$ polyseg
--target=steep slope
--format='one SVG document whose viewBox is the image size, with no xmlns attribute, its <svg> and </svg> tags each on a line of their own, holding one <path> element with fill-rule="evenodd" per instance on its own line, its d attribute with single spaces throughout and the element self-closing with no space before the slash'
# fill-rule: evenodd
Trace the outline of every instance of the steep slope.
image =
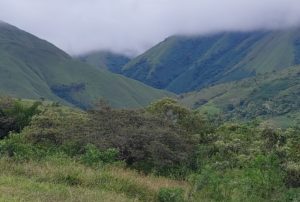
<svg viewBox="0 0 300 202">
<path fill-rule="evenodd" d="M 123 74 L 129 77 L 146 83 L 157 88 L 166 89 L 178 93 L 186 92 L 199 89 L 213 84 L 242 79 L 260 73 L 270 72 L 300 63 L 300 29 L 295 29 L 272 31 L 242 32 L 230 32 L 204 36 L 195 36 L 191 37 L 181 36 L 174 36 L 167 39 L 140 56 L 134 59 L 123 68 Z"/>
<path fill-rule="evenodd" d="M 262 74 L 252 78 L 217 85 L 194 92 L 188 93 L 181 96 L 181 102 L 193 108 L 197 108 L 204 113 L 213 114 L 224 113 L 229 118 L 236 118 L 248 120 L 259 118 L 275 120 L 291 124 L 300 120 L 300 66 L 295 66 L 270 74 Z"/>
<path fill-rule="evenodd" d="M 130 58 L 126 56 L 119 54 L 113 53 L 109 51 L 96 51 L 94 52 L 93 52 L 82 55 L 79 56 L 78 59 L 89 64 L 101 69 L 105 69 L 115 73 L 121 73 L 122 68 L 130 61 Z"/>
<path fill-rule="evenodd" d="M 0 93 L 11 95 L 17 97 L 37 99 L 43 97 L 47 99 L 71 104 L 82 107 L 88 107 L 96 100 L 101 98 L 107 100 L 115 107 L 138 107 L 147 104 L 153 100 L 170 94 L 147 86 L 139 82 L 126 78 L 122 76 L 113 74 L 105 70 L 99 70 L 84 63 L 73 60 L 70 56 L 51 44 L 15 27 L 5 23 L 0 23 Z"/>
</svg>

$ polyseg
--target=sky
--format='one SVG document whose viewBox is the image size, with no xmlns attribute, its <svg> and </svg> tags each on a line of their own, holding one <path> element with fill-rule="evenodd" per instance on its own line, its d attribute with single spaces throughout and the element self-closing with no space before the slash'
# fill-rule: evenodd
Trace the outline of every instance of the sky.
<svg viewBox="0 0 300 202">
<path fill-rule="evenodd" d="M 141 53 L 169 36 L 178 34 L 183 35 L 200 35 L 223 31 L 249 31 L 261 29 L 277 29 L 300 25 L 300 0 L 0 0 L 0 20 L 7 22 L 27 31 L 41 38 L 45 39 L 71 54 L 76 55 L 98 50 L 108 50 L 133 56 Z"/>
</svg>

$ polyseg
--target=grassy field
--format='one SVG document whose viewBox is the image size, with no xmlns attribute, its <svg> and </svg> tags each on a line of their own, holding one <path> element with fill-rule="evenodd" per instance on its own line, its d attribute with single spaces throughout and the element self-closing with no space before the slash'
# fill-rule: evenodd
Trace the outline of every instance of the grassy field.
<svg viewBox="0 0 300 202">
<path fill-rule="evenodd" d="M 119 201 L 156 201 L 158 192 L 162 188 L 183 188 L 187 193 L 189 186 L 186 182 L 173 180 L 161 177 L 147 176 L 125 168 L 120 165 L 116 165 L 104 166 L 95 168 L 87 167 L 68 158 L 56 156 L 52 158 L 44 160 L 40 162 L 31 161 L 25 162 L 17 162 L 3 158 L 0 161 L 0 201 Z"/>
</svg>

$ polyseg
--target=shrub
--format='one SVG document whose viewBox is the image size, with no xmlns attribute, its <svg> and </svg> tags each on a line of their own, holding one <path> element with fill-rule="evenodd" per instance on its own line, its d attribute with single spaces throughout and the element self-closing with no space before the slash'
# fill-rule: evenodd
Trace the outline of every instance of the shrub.
<svg viewBox="0 0 300 202">
<path fill-rule="evenodd" d="M 149 173 L 154 170 L 158 173 L 168 173 L 170 169 L 182 165 L 186 165 L 189 161 L 194 143 L 183 131 L 171 122 L 141 110 L 119 110 L 108 107 L 102 107 L 97 109 L 88 111 L 88 113 L 80 112 L 73 110 L 61 110 L 58 108 L 50 108 L 34 118 L 29 126 L 22 132 L 31 143 L 47 146 L 54 146 L 62 149 L 70 155 L 74 156 L 83 154 L 86 150 L 85 146 L 92 143 L 98 150 L 105 152 L 85 154 L 89 158 L 100 158 L 104 162 L 111 162 L 118 150 L 118 159 L 124 161 L 128 165 Z"/>
<path fill-rule="evenodd" d="M 16 160 L 27 160 L 31 158 L 34 158 L 36 152 L 35 151 L 36 148 L 35 148 L 31 145 L 27 143 L 26 142 L 22 136 L 18 134 L 10 134 L 12 135 L 7 136 L 4 140 L 0 141 L 0 155 L 2 156 L 6 156 L 12 158 Z"/>
<path fill-rule="evenodd" d="M 193 146 L 193 142 L 185 134 L 182 130 L 174 125 L 169 121 L 139 110 L 118 110 L 106 108 L 102 109 L 89 111 L 89 127 L 91 132 L 88 136 L 88 140 L 93 140 L 93 144 L 102 150 L 113 148 L 118 149 L 120 160 L 124 160 L 128 165 L 142 170 L 146 172 L 150 172 L 154 170 L 158 173 L 162 173 L 171 167 L 175 167 L 187 163 L 190 157 Z"/>
<path fill-rule="evenodd" d="M 70 147 L 71 145 L 76 146 L 81 145 L 81 148 L 76 148 L 78 153 L 82 152 L 83 147 L 88 143 L 86 138 L 86 134 L 90 131 L 86 126 L 87 119 L 84 113 L 69 109 L 62 109 L 54 107 L 46 110 L 38 116 L 34 117 L 29 127 L 24 130 L 23 133 L 30 142 L 36 144 L 41 144 L 47 146 L 64 146 L 67 151 L 71 153 L 75 151 Z"/>
<path fill-rule="evenodd" d="M 263 199 L 269 199 L 276 198 L 276 194 L 282 191 L 283 185 L 283 173 L 280 167 L 279 162 L 275 155 L 268 155 L 266 156 L 262 155 L 258 155 L 253 161 L 249 162 L 249 167 L 245 170 L 244 177 L 245 175 L 244 182 L 244 192 L 248 194 L 249 197 L 254 196 L 260 197 Z"/>
<path fill-rule="evenodd" d="M 29 125 L 30 122 L 33 116 L 41 112 L 38 108 L 41 103 L 39 102 L 34 102 L 31 106 L 27 106 L 20 101 L 14 100 L 10 98 L 0 98 L 0 138 L 2 138 L 6 136 L 12 131 L 16 132 L 20 132 L 25 126 Z"/>
<path fill-rule="evenodd" d="M 175 100 L 168 98 L 152 103 L 145 109 L 149 112 L 164 119 L 169 121 L 174 124 L 178 127 L 185 132 L 186 135 L 202 134 L 201 135 L 213 132 L 215 126 L 214 125 L 215 120 L 209 122 L 205 116 L 204 118 L 204 115 L 197 111 L 193 111 L 181 105 Z"/>
<path fill-rule="evenodd" d="M 158 197 L 158 201 L 161 202 L 183 202 L 184 200 L 184 191 L 182 189 L 178 188 L 162 188 L 159 190 Z"/>
<path fill-rule="evenodd" d="M 101 152 L 97 147 L 91 144 L 88 144 L 85 148 L 85 153 L 81 156 L 81 160 L 83 163 L 88 165 L 91 166 L 104 163 L 112 163 L 116 161 L 118 156 L 118 151 L 115 149 L 109 149 L 105 151 Z"/>
<path fill-rule="evenodd" d="M 293 187 L 295 188 L 300 187 L 300 163 L 290 162 L 289 161 L 285 167 L 286 176 L 285 177 L 285 182 L 288 187 Z"/>
</svg>

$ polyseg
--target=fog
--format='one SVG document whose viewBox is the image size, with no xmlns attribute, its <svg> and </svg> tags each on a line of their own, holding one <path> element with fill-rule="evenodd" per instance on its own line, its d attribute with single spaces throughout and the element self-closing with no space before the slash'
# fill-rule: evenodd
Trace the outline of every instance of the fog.
<svg viewBox="0 0 300 202">
<path fill-rule="evenodd" d="M 222 31 L 245 31 L 261 29 L 278 29 L 293 26 L 298 26 L 300 23 L 300 0 L 0 0 L 0 19 L 16 26 L 51 42 L 71 54 L 80 54 L 95 50 L 108 50 L 129 55 L 135 55 L 141 53 L 150 47 L 163 40 L 168 36 L 178 34 L 199 35 Z"/>
</svg>

